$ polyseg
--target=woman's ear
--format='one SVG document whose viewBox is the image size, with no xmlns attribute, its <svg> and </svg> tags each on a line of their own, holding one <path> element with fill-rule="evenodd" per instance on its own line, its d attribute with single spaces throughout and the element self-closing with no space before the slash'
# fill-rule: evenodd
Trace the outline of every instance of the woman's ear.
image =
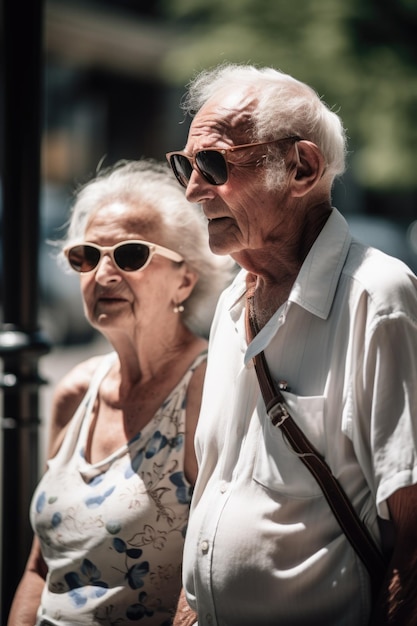
<svg viewBox="0 0 417 626">
<path fill-rule="evenodd" d="M 194 288 L 194 287 L 198 280 L 198 276 L 197 273 L 189 269 L 185 263 L 181 266 L 181 278 L 179 284 L 177 288 L 177 296 L 176 301 L 180 303 L 188 299 Z"/>
<path fill-rule="evenodd" d="M 323 156 L 316 144 L 306 140 L 302 140 L 294 143 L 294 162 L 291 182 L 292 194 L 295 197 L 301 197 L 308 193 L 322 178 L 325 168 L 325 161 Z"/>
</svg>

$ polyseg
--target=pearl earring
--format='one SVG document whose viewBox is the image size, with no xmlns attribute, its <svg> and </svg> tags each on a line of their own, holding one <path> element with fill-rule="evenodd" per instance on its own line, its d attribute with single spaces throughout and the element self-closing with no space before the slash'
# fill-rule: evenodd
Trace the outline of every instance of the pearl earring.
<svg viewBox="0 0 417 626">
<path fill-rule="evenodd" d="M 181 304 L 177 304 L 179 305 L 174 305 L 173 310 L 174 313 L 180 313 L 184 311 L 184 306 Z"/>
</svg>

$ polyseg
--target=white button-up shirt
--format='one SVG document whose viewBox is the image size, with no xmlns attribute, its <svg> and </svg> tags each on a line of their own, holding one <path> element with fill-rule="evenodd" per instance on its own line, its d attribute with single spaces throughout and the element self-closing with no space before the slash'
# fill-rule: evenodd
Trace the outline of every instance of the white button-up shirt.
<svg viewBox="0 0 417 626">
<path fill-rule="evenodd" d="M 284 393 L 291 415 L 323 456 L 378 542 L 377 514 L 388 519 L 386 500 L 397 489 L 417 482 L 417 383 L 417 278 L 402 262 L 352 240 L 345 220 L 335 209 L 307 256 L 288 299 L 248 346 L 245 331 L 245 306 L 246 272 L 241 271 L 219 302 L 211 333 L 208 366 L 196 442 L 200 471 L 194 494 L 184 554 L 184 584 L 190 604 L 198 611 L 199 626 L 306 626 L 315 622 L 329 626 L 360 626 L 368 623 L 370 608 L 368 573 L 347 541 L 322 494 L 318 484 L 267 417 L 251 357 L 264 349 L 273 379 L 287 381 L 290 389 Z"/>
</svg>

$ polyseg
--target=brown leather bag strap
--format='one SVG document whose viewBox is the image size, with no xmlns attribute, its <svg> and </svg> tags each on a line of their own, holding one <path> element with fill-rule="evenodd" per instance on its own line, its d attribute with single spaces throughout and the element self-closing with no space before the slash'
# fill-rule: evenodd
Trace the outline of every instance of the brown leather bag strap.
<svg viewBox="0 0 417 626">
<path fill-rule="evenodd" d="M 255 368 L 268 415 L 273 425 L 280 428 L 296 454 L 309 470 L 318 482 L 331 509 L 347 538 L 369 572 L 374 600 L 379 592 L 386 570 L 387 565 L 380 551 L 365 525 L 359 517 L 345 492 L 322 456 L 311 443 L 298 426 L 290 414 L 286 406 L 285 399 L 280 390 L 276 388 L 269 371 L 264 351 L 254 357 Z"/>
</svg>

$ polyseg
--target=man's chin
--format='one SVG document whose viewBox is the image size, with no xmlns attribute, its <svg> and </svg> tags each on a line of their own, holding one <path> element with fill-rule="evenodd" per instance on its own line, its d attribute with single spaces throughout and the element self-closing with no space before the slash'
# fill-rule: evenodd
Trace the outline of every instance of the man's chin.
<svg viewBox="0 0 417 626">
<path fill-rule="evenodd" d="M 230 255 L 233 251 L 233 247 L 227 244 L 226 240 L 221 241 L 217 238 L 213 238 L 209 237 L 209 246 L 212 252 L 217 255 L 221 256 Z"/>
<path fill-rule="evenodd" d="M 236 250 L 236 240 L 227 229 L 219 227 L 219 224 L 212 225 L 213 222 L 209 222 L 208 230 L 209 240 L 209 246 L 211 250 L 214 254 L 221 255 L 226 255 L 230 254 Z"/>
</svg>

